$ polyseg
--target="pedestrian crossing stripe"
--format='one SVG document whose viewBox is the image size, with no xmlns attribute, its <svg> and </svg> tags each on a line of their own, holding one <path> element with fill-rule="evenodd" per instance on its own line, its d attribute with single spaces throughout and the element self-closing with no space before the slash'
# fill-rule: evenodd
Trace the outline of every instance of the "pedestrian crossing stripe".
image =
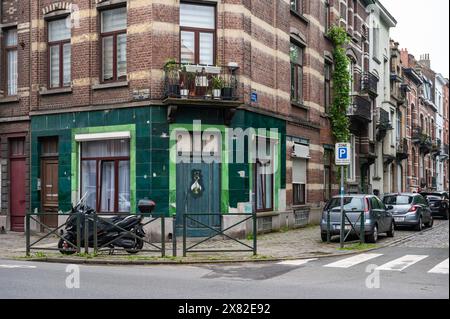
<svg viewBox="0 0 450 319">
<path fill-rule="evenodd" d="M 308 262 L 317 260 L 317 258 L 313 258 L 315 259 L 311 259 L 295 260 L 288 260 L 281 262 L 277 263 L 280 265 L 296 266 L 300 266 L 308 263 Z"/>
<path fill-rule="evenodd" d="M 437 265 L 428 272 L 428 273 L 439 274 L 449 274 L 449 258 L 446 259 L 446 260 Z"/>
<path fill-rule="evenodd" d="M 373 259 L 382 256 L 382 254 L 367 253 L 365 254 L 361 254 L 344 259 L 324 266 L 324 267 L 337 268 L 349 268 L 356 265 Z"/>
<path fill-rule="evenodd" d="M 398 271 L 402 271 L 407 268 L 424 259 L 428 257 L 428 255 L 406 255 L 402 257 L 401 257 L 376 268 L 376 270 Z"/>
</svg>

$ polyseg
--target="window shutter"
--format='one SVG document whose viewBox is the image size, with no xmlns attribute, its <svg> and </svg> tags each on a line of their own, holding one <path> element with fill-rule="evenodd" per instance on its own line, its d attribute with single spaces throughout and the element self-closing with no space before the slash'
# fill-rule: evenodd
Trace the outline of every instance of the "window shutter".
<svg viewBox="0 0 450 319">
<path fill-rule="evenodd" d="M 296 184 L 306 184 L 307 165 L 307 161 L 302 159 L 294 159 L 293 162 L 293 169 L 292 167 L 293 173 L 293 183 Z"/>
</svg>

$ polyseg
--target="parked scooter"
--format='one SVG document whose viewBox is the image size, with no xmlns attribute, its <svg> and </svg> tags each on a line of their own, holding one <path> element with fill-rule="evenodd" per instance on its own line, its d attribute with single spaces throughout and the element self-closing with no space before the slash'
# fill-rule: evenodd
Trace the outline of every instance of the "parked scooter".
<svg viewBox="0 0 450 319">
<path fill-rule="evenodd" d="M 131 215 L 125 217 L 119 216 L 108 218 L 103 218 L 97 217 L 97 243 L 98 247 L 106 245 L 112 252 L 115 247 L 123 248 L 130 254 L 136 254 L 143 248 L 145 233 L 143 227 L 143 215 Z M 71 214 L 67 221 L 64 233 L 58 243 L 58 248 L 61 253 L 67 255 L 75 254 L 76 250 L 72 245 L 76 244 L 77 240 L 77 215 L 81 219 L 79 220 L 81 239 L 81 247 L 85 246 L 84 230 L 85 224 L 85 219 L 91 215 L 96 214 L 94 210 L 86 205 L 85 200 L 86 194 L 73 209 L 72 207 Z M 157 204 L 150 200 L 141 200 L 138 205 L 139 209 L 142 214 L 150 214 Z M 88 247 L 94 247 L 93 224 L 92 218 L 88 221 Z M 127 233 L 129 232 L 136 236 Z"/>
</svg>

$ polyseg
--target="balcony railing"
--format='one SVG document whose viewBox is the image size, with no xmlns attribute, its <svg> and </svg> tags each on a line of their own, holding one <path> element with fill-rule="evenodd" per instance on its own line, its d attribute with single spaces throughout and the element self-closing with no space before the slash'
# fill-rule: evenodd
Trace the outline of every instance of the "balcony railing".
<svg viewBox="0 0 450 319">
<path fill-rule="evenodd" d="M 448 157 L 449 153 L 449 146 L 448 144 L 444 144 L 443 147 L 443 155 L 447 155 Z"/>
<path fill-rule="evenodd" d="M 376 137 L 377 141 L 381 141 L 386 137 L 387 133 L 388 130 L 392 130 L 393 128 L 391 122 L 390 123 L 389 113 L 385 110 L 381 108 L 378 108 L 377 132 Z"/>
<path fill-rule="evenodd" d="M 402 138 L 399 142 L 398 140 L 397 153 L 397 159 L 400 160 L 400 161 L 408 158 L 408 152 L 409 150 L 408 145 L 408 141 L 406 138 Z"/>
<path fill-rule="evenodd" d="M 165 81 L 165 88 L 164 92 L 165 98 L 200 100 L 233 101 L 238 100 L 238 81 L 236 73 L 236 67 L 203 66 L 204 65 L 186 65 L 168 62 L 164 67 Z"/>
<path fill-rule="evenodd" d="M 352 103 L 349 107 L 347 114 L 348 116 L 359 120 L 363 122 L 370 122 L 371 120 L 371 103 L 367 98 L 362 96 L 357 95 L 352 98 L 353 99 Z"/>
<path fill-rule="evenodd" d="M 431 137 L 429 136 L 425 133 L 423 131 L 420 127 L 416 127 L 413 131 L 412 138 L 413 143 L 418 144 L 422 153 L 427 154 L 431 152 L 433 145 Z"/>
<path fill-rule="evenodd" d="M 378 96 L 378 89 L 377 91 L 379 81 L 377 77 L 371 73 L 369 72 L 365 72 L 362 77 L 362 92 L 370 94 L 374 96 Z"/>
<path fill-rule="evenodd" d="M 439 155 L 441 153 L 441 149 L 442 143 L 440 139 L 436 139 L 436 140 L 432 142 L 432 148 L 431 152 L 434 154 Z"/>
</svg>

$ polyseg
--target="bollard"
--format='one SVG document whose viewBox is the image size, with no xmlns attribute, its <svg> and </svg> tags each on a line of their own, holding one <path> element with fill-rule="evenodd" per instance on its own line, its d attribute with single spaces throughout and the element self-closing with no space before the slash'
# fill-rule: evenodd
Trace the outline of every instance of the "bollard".
<svg viewBox="0 0 450 319">
<path fill-rule="evenodd" d="M 256 213 L 253 213 L 253 255 L 256 256 L 257 254 L 257 221 L 257 217 Z"/>
<path fill-rule="evenodd" d="M 186 216 L 187 215 L 183 214 L 183 257 L 186 257 L 186 238 L 187 234 L 186 227 L 187 222 L 186 221 Z"/>
<path fill-rule="evenodd" d="M 177 247 L 176 230 L 176 215 L 174 215 L 173 218 L 173 227 L 172 240 L 173 252 L 173 257 L 176 257 L 177 255 Z"/>
<path fill-rule="evenodd" d="M 97 254 L 98 252 L 98 245 L 97 228 L 97 215 L 95 212 L 93 215 L 93 240 L 94 254 Z"/>
<path fill-rule="evenodd" d="M 365 212 L 362 212 L 361 215 L 361 221 L 360 236 L 360 240 L 361 244 L 364 244 L 365 242 Z"/>
<path fill-rule="evenodd" d="M 89 217 L 87 216 L 85 216 L 84 229 L 84 245 L 85 251 L 84 249 L 85 254 L 89 254 Z"/>
<path fill-rule="evenodd" d="M 77 212 L 77 220 L 76 225 L 77 231 L 76 229 L 77 234 L 77 238 L 76 242 L 77 248 L 76 246 L 77 253 L 80 253 L 81 251 L 81 214 Z"/>
<path fill-rule="evenodd" d="M 26 256 L 29 257 L 30 255 L 30 215 L 28 214 L 26 214 Z"/>
<path fill-rule="evenodd" d="M 331 241 L 331 218 L 330 211 L 327 211 L 327 243 L 329 244 Z"/>
<path fill-rule="evenodd" d="M 165 216 L 163 215 L 161 215 L 161 244 L 162 256 L 164 259 L 165 255 Z"/>
</svg>

